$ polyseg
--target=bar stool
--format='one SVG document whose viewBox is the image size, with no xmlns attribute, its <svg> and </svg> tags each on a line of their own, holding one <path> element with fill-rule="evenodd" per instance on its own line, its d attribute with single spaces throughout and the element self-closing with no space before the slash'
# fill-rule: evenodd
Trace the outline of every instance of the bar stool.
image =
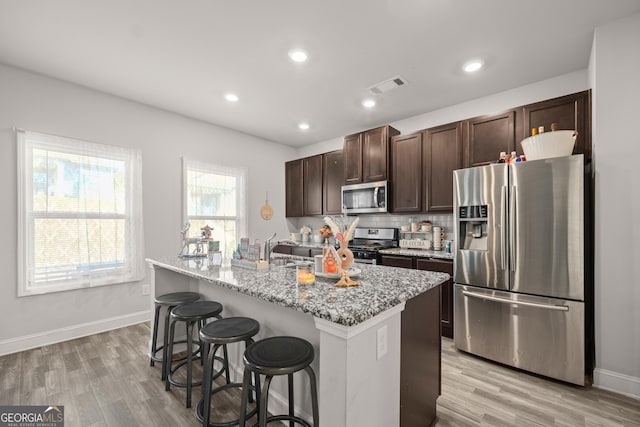
<svg viewBox="0 0 640 427">
<path fill-rule="evenodd" d="M 244 355 L 243 395 L 242 399 L 241 414 L 245 413 L 249 395 L 249 387 L 252 373 L 266 376 L 260 395 L 258 425 L 264 427 L 271 421 L 277 421 L 289 420 L 292 426 L 294 422 L 307 427 L 312 427 L 309 423 L 294 414 L 293 373 L 305 370 L 309 376 L 311 392 L 313 417 L 313 427 L 319 427 L 318 403 L 315 373 L 310 365 L 314 359 L 314 350 L 312 345 L 304 339 L 287 336 L 278 336 L 264 339 L 256 342 L 247 348 Z M 275 375 L 288 375 L 289 415 L 279 415 L 267 417 L 269 387 L 272 379 Z M 241 417 L 239 427 L 245 427 L 245 420 Z"/>
<path fill-rule="evenodd" d="M 167 347 L 167 355 L 165 359 L 166 378 L 165 389 L 170 391 L 170 386 L 173 385 L 186 388 L 186 407 L 191 408 L 191 393 L 192 387 L 201 385 L 201 382 L 192 383 L 192 363 L 193 357 L 197 352 L 193 350 L 193 328 L 196 322 L 201 329 L 205 320 L 212 318 L 221 319 L 220 313 L 224 310 L 220 303 L 212 301 L 197 301 L 192 303 L 180 305 L 172 309 L 170 316 L 171 318 L 169 337 Z M 175 326 L 178 321 L 186 322 L 186 344 L 187 342 L 186 360 L 181 361 L 174 367 L 172 367 L 172 360 L 175 330 Z M 187 368 L 186 382 L 182 383 L 173 379 L 173 373 L 186 364 Z M 198 346 L 202 357 L 202 350 L 203 346 L 201 342 Z"/>
<path fill-rule="evenodd" d="M 169 329 L 170 313 L 173 308 L 180 305 L 194 302 L 200 299 L 200 294 L 193 292 L 175 292 L 161 295 L 155 298 L 154 302 L 155 306 L 155 311 L 152 335 L 152 341 L 150 353 L 150 366 L 155 366 L 155 362 L 162 362 L 162 368 L 161 377 L 164 382 L 165 379 L 165 369 L 164 360 L 166 360 L 166 348 L 168 337 Z M 160 313 L 162 307 L 166 307 L 166 311 L 164 321 L 163 345 L 158 348 L 157 343 L 158 325 Z M 163 352 L 161 356 L 156 355 L 161 349 Z"/>
<path fill-rule="evenodd" d="M 212 426 L 217 427 L 232 426 L 240 423 L 240 418 L 250 418 L 258 412 L 258 404 L 248 415 L 241 411 L 238 419 L 224 422 L 210 422 L 210 415 L 211 399 L 216 393 L 233 388 L 243 387 L 243 383 L 232 383 L 230 379 L 227 352 L 227 345 L 244 341 L 246 350 L 254 342 L 253 337 L 260 331 L 260 324 L 254 319 L 243 317 L 229 317 L 208 324 L 200 330 L 199 337 L 206 347 L 214 344 L 208 351 L 208 358 L 204 368 L 202 383 L 203 396 L 196 409 L 196 416 L 204 427 Z M 227 383 L 212 390 L 212 382 L 224 373 Z M 214 373 L 213 365 L 215 360 L 221 361 L 223 364 L 221 369 Z M 257 391 L 259 387 L 259 375 L 255 374 L 256 386 L 247 386 Z M 222 346 L 224 353 L 224 358 L 217 357 L 216 353 Z M 253 402 L 252 393 L 249 393 L 249 401 Z"/>
</svg>

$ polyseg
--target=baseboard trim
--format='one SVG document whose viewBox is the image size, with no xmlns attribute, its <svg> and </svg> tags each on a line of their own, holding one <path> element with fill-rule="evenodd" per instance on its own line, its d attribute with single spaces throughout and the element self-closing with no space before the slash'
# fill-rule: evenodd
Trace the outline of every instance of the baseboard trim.
<svg viewBox="0 0 640 427">
<path fill-rule="evenodd" d="M 596 368 L 594 371 L 594 387 L 610 391 L 640 400 L 640 378 L 622 374 L 604 369 Z"/>
<path fill-rule="evenodd" d="M 151 319 L 151 310 L 146 310 L 119 316 L 113 317 L 52 330 L 3 340 L 0 340 L 0 356 L 6 355 L 39 347 L 69 340 L 83 337 L 148 321 Z"/>
</svg>

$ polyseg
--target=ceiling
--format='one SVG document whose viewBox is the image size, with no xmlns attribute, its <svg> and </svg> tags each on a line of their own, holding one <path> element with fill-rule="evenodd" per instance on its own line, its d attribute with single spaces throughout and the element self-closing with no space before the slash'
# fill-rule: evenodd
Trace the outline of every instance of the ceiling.
<svg viewBox="0 0 640 427">
<path fill-rule="evenodd" d="M 308 145 L 588 67 L 594 27 L 640 10 L 640 0 L 324 0 L 255 0 L 80 0 L 26 1 L 0 0 L 0 62 L 71 82 L 294 147 Z M 366 88 L 399 75 L 409 81 L 407 85 L 374 97 Z M 461 71 L 461 65 L 471 57 L 483 58 L 486 67 L 471 76 Z M 287 55 L 294 46 L 308 50 L 308 62 L 296 65 Z M 368 111 L 360 103 L 366 97 L 373 97 L 378 104 Z M 238 94 L 239 101 L 232 104 L 223 98 L 228 91 Z M 307 121 L 311 128 L 302 132 L 296 125 Z"/>
</svg>

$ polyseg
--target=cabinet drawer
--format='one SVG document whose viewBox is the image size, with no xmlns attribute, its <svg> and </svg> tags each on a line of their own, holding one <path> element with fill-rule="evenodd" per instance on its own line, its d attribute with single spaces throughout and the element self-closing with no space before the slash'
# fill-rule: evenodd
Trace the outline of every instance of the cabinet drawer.
<svg viewBox="0 0 640 427">
<path fill-rule="evenodd" d="M 448 273 L 449 275 L 453 275 L 453 262 L 448 260 L 444 260 L 429 258 L 418 258 L 416 261 L 416 269 L 423 270 Z"/>
<path fill-rule="evenodd" d="M 273 248 L 272 252 L 277 253 L 292 255 L 292 246 L 284 245 L 277 245 Z"/>
<path fill-rule="evenodd" d="M 291 254 L 295 256 L 309 257 L 310 255 L 310 248 L 306 247 L 293 247 L 292 250 Z"/>
<path fill-rule="evenodd" d="M 381 264 L 385 266 L 389 266 L 396 267 L 412 269 L 414 268 L 413 263 L 413 258 L 409 257 L 388 255 L 381 255 Z"/>
</svg>

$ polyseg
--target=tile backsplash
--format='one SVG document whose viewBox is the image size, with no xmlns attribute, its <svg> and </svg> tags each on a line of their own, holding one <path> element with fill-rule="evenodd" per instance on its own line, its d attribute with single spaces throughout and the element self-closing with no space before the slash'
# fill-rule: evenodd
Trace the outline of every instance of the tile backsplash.
<svg viewBox="0 0 640 427">
<path fill-rule="evenodd" d="M 435 226 L 439 226 L 444 228 L 449 240 L 455 240 L 453 226 L 453 214 L 421 214 L 405 215 L 383 214 L 361 214 L 358 226 L 365 227 L 394 227 L 400 229 L 401 225 L 406 225 L 412 222 L 430 221 Z M 287 218 L 289 232 L 299 232 L 304 225 L 309 226 L 315 233 L 324 223 L 323 216 L 315 216 L 311 217 Z"/>
</svg>

